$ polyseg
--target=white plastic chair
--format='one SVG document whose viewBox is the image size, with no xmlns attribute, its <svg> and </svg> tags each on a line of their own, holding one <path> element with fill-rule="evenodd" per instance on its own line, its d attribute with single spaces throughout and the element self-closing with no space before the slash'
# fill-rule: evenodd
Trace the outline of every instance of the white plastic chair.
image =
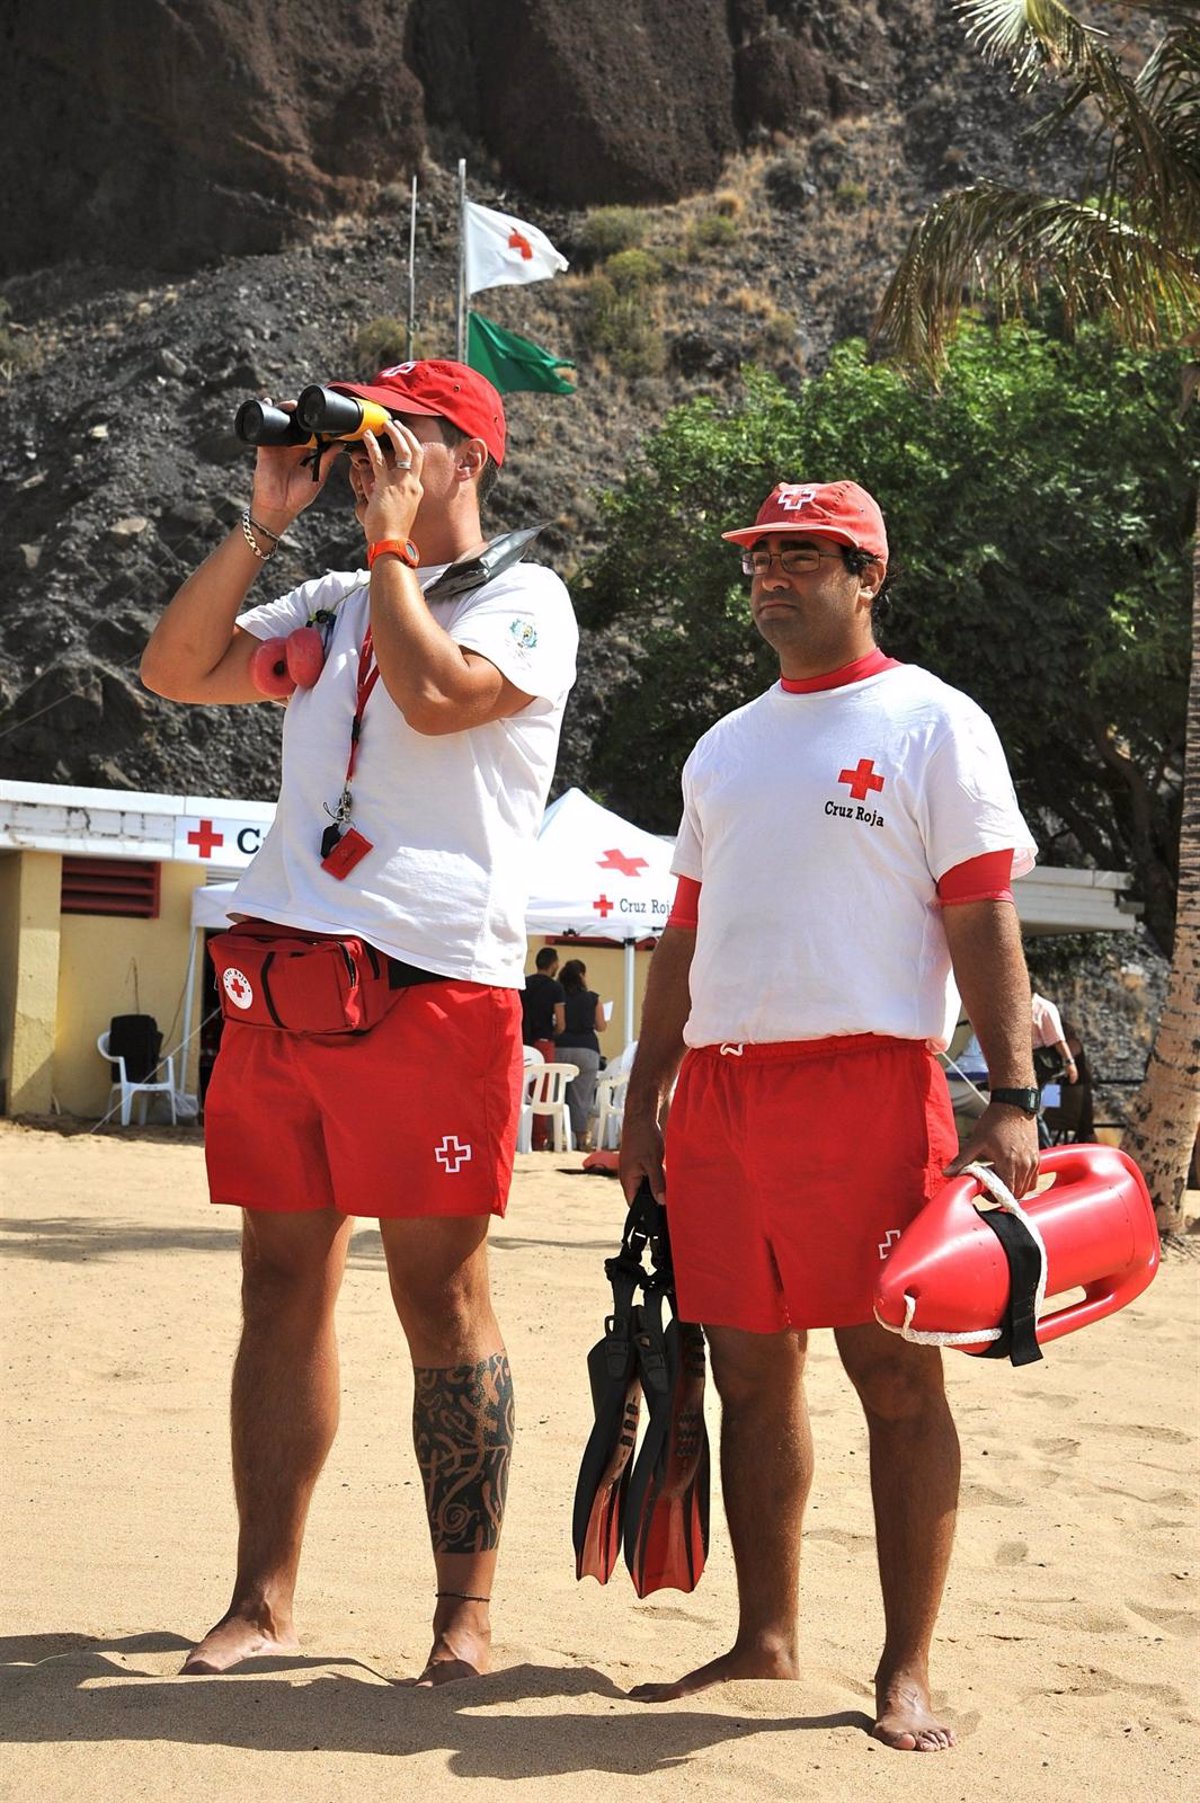
<svg viewBox="0 0 1200 1803">
<path fill-rule="evenodd" d="M 574 1145 L 565 1093 L 567 1084 L 579 1075 L 579 1067 L 569 1063 L 543 1063 L 539 1065 L 528 1065 L 525 1077 L 525 1098 L 520 1117 L 517 1147 L 518 1151 L 530 1151 L 532 1147 L 532 1124 L 534 1115 L 546 1116 L 552 1123 L 552 1149 L 557 1152 L 572 1150 Z"/>
<path fill-rule="evenodd" d="M 139 1123 L 146 1125 L 147 1097 L 156 1094 L 168 1095 L 172 1124 L 176 1124 L 175 1078 L 172 1055 L 162 1057 L 148 1078 L 136 1082 L 129 1077 L 125 1057 L 109 1050 L 109 1032 L 105 1031 L 97 1039 L 97 1050 L 103 1058 L 118 1069 L 118 1080 L 110 1087 L 109 1104 L 111 1110 L 113 1097 L 120 1091 L 120 1119 L 122 1127 L 130 1125 L 134 1097 L 139 1097 Z M 154 1080 L 165 1073 L 165 1081 Z"/>
<path fill-rule="evenodd" d="M 595 1150 L 614 1150 L 619 1149 L 629 1072 L 609 1069 L 598 1075 L 595 1096 L 595 1110 L 590 1119 L 594 1121 L 592 1142 Z"/>
</svg>

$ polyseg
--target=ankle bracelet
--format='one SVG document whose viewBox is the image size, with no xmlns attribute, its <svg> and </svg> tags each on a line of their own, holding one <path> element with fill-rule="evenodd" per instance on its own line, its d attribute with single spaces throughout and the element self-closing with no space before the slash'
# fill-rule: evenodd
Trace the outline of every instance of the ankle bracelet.
<svg viewBox="0 0 1200 1803">
<path fill-rule="evenodd" d="M 481 1596 L 452 1590 L 439 1590 L 435 1593 L 438 1599 L 451 1598 L 485 1604 L 490 1603 L 490 1597 Z"/>
</svg>

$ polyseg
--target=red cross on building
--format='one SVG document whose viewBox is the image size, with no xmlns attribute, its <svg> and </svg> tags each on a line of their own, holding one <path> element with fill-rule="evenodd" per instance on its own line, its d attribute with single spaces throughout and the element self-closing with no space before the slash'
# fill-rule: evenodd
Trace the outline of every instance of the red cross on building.
<svg viewBox="0 0 1200 1803">
<path fill-rule="evenodd" d="M 612 912 L 615 906 L 602 891 L 600 896 L 594 900 L 593 905 L 596 912 L 600 914 L 601 920 L 606 920 L 608 913 Z"/>
<path fill-rule="evenodd" d="M 199 855 L 202 859 L 211 857 L 213 850 L 224 844 L 224 835 L 215 831 L 213 822 L 201 819 L 198 831 L 188 832 L 187 842 L 197 846 Z"/>
<path fill-rule="evenodd" d="M 862 758 L 855 769 L 842 769 L 838 781 L 849 785 L 851 797 L 857 801 L 865 800 L 870 791 L 881 791 L 884 786 L 884 778 L 874 773 L 873 760 Z"/>
<path fill-rule="evenodd" d="M 639 857 L 629 857 L 616 848 L 606 850 L 603 859 L 598 862 L 598 868 L 618 871 L 627 877 L 636 877 L 641 869 L 649 867 L 647 860 Z"/>
<path fill-rule="evenodd" d="M 523 260 L 533 260 L 533 248 L 529 241 L 520 232 L 513 228 L 507 241 L 507 247 L 518 251 Z"/>
</svg>

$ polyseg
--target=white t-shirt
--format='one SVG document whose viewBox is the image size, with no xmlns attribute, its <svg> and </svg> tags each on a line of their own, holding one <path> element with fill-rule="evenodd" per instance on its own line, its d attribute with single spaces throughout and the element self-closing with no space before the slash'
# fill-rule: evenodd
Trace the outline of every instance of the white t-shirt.
<svg viewBox="0 0 1200 1803">
<path fill-rule="evenodd" d="M 379 679 L 366 704 L 353 783 L 352 824 L 374 847 L 343 881 L 320 868 L 320 842 L 343 787 L 356 699 L 359 653 L 369 619 L 367 571 L 328 574 L 242 616 L 238 624 L 260 639 L 284 636 L 321 608 L 336 612 L 323 672 L 313 689 L 295 691 L 285 710 L 280 798 L 274 824 L 233 896 L 229 911 L 330 934 L 357 933 L 397 959 L 455 978 L 520 989 L 523 984 L 529 853 L 537 834 L 555 764 L 565 701 L 574 678 L 578 633 L 567 590 L 551 569 L 521 561 L 470 594 L 429 604 L 433 617 L 459 645 L 481 654 L 533 700 L 515 715 L 455 733 L 425 736 L 410 727 Z M 439 564 L 417 572 L 423 588 L 447 567 Z"/>
<path fill-rule="evenodd" d="M 1052 1047 L 1065 1042 L 1065 1033 L 1060 1012 L 1055 1004 L 1035 992 L 1032 996 L 1032 1039 L 1035 1048 Z"/>
<path fill-rule="evenodd" d="M 683 771 L 684 812 L 672 869 L 702 884 L 685 1041 L 690 1045 L 769 1042 L 868 1033 L 923 1040 L 938 1050 L 947 1045 L 959 1011 L 935 883 L 954 866 L 987 852 L 1012 848 L 1014 877 L 1033 867 L 1036 848 L 1018 807 L 1001 745 L 990 720 L 972 700 L 917 666 L 899 665 L 843 686 L 811 692 L 785 692 L 780 685 L 718 722 L 696 745 Z"/>
</svg>

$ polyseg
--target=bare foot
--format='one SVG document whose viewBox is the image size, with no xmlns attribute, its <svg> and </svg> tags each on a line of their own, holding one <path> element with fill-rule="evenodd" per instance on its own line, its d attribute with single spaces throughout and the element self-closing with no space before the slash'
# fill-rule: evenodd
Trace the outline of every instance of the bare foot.
<svg viewBox="0 0 1200 1803">
<path fill-rule="evenodd" d="M 931 1751 L 946 1750 L 957 1743 L 952 1729 L 933 1715 L 928 1688 L 923 1679 L 903 1670 L 886 1679 L 877 1679 L 876 1698 L 877 1718 L 873 1731 L 874 1738 L 897 1750 Z"/>
<path fill-rule="evenodd" d="M 217 1624 L 190 1653 L 181 1670 L 184 1674 L 218 1674 L 228 1671 L 247 1658 L 295 1651 L 300 1644 L 290 1626 L 285 1630 L 272 1623 L 268 1629 L 257 1617 L 230 1614 Z"/>
<path fill-rule="evenodd" d="M 483 1675 L 491 1670 L 489 1615 L 487 1605 L 459 1599 L 440 1599 L 434 1619 L 434 1641 L 424 1669 L 416 1683 L 423 1687 L 434 1687 L 461 1679 Z"/>
<path fill-rule="evenodd" d="M 745 1679 L 795 1680 L 799 1675 L 798 1661 L 793 1650 L 773 1641 L 736 1645 L 730 1651 L 672 1683 L 652 1683 L 635 1686 L 629 1693 L 631 1699 L 650 1703 L 669 1702 L 724 1682 Z"/>
</svg>

